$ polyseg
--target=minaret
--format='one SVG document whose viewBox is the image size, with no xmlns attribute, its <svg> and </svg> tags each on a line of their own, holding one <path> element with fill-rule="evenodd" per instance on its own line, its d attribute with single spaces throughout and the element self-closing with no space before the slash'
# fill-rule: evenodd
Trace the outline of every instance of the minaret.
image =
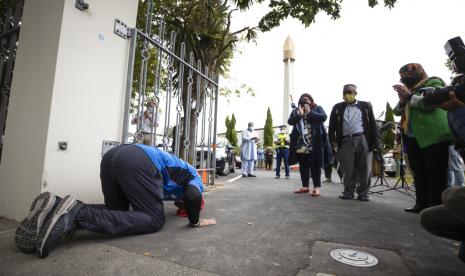
<svg viewBox="0 0 465 276">
<path fill-rule="evenodd" d="M 294 43 L 291 37 L 292 36 L 288 36 L 284 43 L 283 50 L 284 74 L 284 82 L 283 105 L 283 123 L 281 124 L 287 125 L 287 121 L 290 113 L 290 95 L 293 91 L 294 87 L 294 70 L 295 52 L 295 48 Z"/>
</svg>

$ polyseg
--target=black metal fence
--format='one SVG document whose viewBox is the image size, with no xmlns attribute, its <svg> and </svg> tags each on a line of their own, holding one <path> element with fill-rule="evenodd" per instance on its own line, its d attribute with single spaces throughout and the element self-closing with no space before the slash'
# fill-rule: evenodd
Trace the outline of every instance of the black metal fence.
<svg viewBox="0 0 465 276">
<path fill-rule="evenodd" d="M 1 1 L 0 4 L 0 163 L 1 160 L 7 114 L 13 74 L 15 61 L 17 45 L 18 41 L 24 4 L 24 0 L 19 0 L 15 1 Z"/>
</svg>

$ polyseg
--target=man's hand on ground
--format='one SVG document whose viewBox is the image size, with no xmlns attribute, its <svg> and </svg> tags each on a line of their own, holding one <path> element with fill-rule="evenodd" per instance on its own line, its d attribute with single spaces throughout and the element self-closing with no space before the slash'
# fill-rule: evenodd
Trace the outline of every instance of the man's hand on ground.
<svg viewBox="0 0 465 276">
<path fill-rule="evenodd" d="M 216 219 L 214 218 L 210 218 L 212 219 L 200 219 L 199 223 L 199 227 L 213 225 L 217 224 L 216 223 Z"/>
</svg>

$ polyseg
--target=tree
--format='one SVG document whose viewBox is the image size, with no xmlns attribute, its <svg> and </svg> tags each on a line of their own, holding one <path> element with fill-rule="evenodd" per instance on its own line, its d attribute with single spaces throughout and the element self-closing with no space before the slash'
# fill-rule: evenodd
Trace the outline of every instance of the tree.
<svg viewBox="0 0 465 276">
<path fill-rule="evenodd" d="M 271 0 L 269 6 L 270 10 L 260 21 L 257 26 L 246 26 L 236 30 L 231 30 L 232 13 L 238 10 L 245 11 L 254 4 L 263 2 L 264 0 L 164 0 L 157 1 L 146 0 L 140 0 L 137 21 L 137 28 L 144 30 L 152 29 L 152 34 L 158 31 L 156 22 L 162 15 L 166 22 L 166 30 L 177 32 L 177 41 L 185 42 L 187 54 L 192 51 L 195 60 L 200 60 L 203 66 L 208 67 L 210 74 L 217 76 L 226 76 L 238 42 L 242 40 L 252 41 L 256 38 L 258 30 L 267 31 L 279 25 L 280 21 L 290 16 L 298 19 L 307 27 L 313 22 L 316 14 L 322 10 L 335 19 L 339 17 L 341 0 L 330 1 L 326 0 L 296 0 L 290 1 L 278 0 Z M 154 77 L 156 70 L 156 50 L 152 48 L 144 49 L 140 42 L 136 53 L 146 52 L 148 57 L 147 64 L 147 93 L 153 92 Z M 135 92 L 140 84 L 140 69 L 142 62 L 141 55 L 136 55 L 133 87 Z M 192 110 L 190 116 L 186 116 L 187 106 L 193 106 L 194 102 L 189 102 L 183 93 L 183 100 L 182 105 L 185 118 L 190 118 L 190 126 L 196 126 L 195 110 Z M 182 91 L 186 94 L 187 78 L 187 73 L 181 82 L 175 75 L 174 91 L 178 91 L 177 83 L 183 83 Z M 170 45 L 176 53 L 180 53 L 180 42 Z M 397 0 L 384 0 L 385 6 L 392 7 Z M 194 156 L 195 146 L 192 142 L 189 151 L 189 156 Z M 372 7 L 378 4 L 377 0 L 369 0 L 368 4 Z M 189 137 L 194 137 L 196 128 L 192 127 Z M 200 98 L 206 97 L 203 88 L 200 92 Z M 204 109 L 200 102 L 197 111 Z M 228 94 L 227 90 L 221 90 L 223 94 Z M 197 95 L 191 95 L 194 100 Z M 133 92 L 133 99 L 137 96 Z"/>
<path fill-rule="evenodd" d="M 257 28 L 245 27 L 235 31 L 231 31 L 231 20 L 233 12 L 237 10 L 228 0 L 193 0 L 164 0 L 160 1 L 140 0 L 137 22 L 137 28 L 143 30 L 152 29 L 152 33 L 158 33 L 159 26 L 155 23 L 162 15 L 166 23 L 166 30 L 168 35 L 173 30 L 176 34 L 176 44 L 169 45 L 178 55 L 181 51 L 181 42 L 185 43 L 187 57 L 192 52 L 196 65 L 199 60 L 202 68 L 197 68 L 203 72 L 204 67 L 208 67 L 210 76 L 214 79 L 219 75 L 226 76 L 235 50 L 236 43 L 242 39 L 251 40 L 255 38 Z M 182 107 L 183 117 L 190 118 L 190 130 L 189 137 L 195 137 L 195 131 L 197 123 L 195 114 L 203 109 L 203 100 L 206 96 L 205 89 L 200 89 L 199 94 L 194 89 L 190 103 L 187 95 L 188 77 L 186 73 L 180 81 L 180 76 L 176 74 L 174 78 L 175 93 L 182 90 Z M 146 93 L 152 93 L 155 79 L 157 49 L 144 49 L 143 44 L 139 42 L 138 53 L 146 52 L 148 56 L 148 72 Z M 140 69 L 143 62 L 142 55 L 136 55 L 133 88 L 140 87 Z M 195 145 L 191 143 L 188 156 L 193 157 L 196 149 Z M 196 110 L 192 109 L 191 114 L 187 116 L 188 106 L 196 106 Z M 196 87 L 196 78 L 194 78 L 192 86 Z M 147 23 L 146 19 L 152 17 L 152 22 Z M 175 61 L 174 68 L 178 67 L 178 61 Z M 183 141 L 185 133 L 182 132 L 181 141 Z M 197 96 L 201 99 L 199 103 L 196 102 Z M 181 158 L 191 161 L 183 156 L 181 151 Z M 220 92 L 228 94 L 223 88 Z M 133 92 L 133 99 L 137 96 Z M 179 88 L 180 82 L 184 85 Z"/>
<path fill-rule="evenodd" d="M 230 125 L 230 138 L 229 140 L 232 146 L 237 147 L 238 145 L 237 132 L 235 128 L 236 123 L 236 119 L 234 113 L 233 113 L 231 118 Z"/>
<path fill-rule="evenodd" d="M 235 129 L 235 127 L 236 121 L 235 116 L 233 112 L 231 119 L 229 119 L 229 116 L 227 116 L 225 122 L 227 130 L 226 131 L 226 138 L 232 146 L 237 147 L 237 143 L 238 141 L 237 136 L 237 132 Z"/>
<path fill-rule="evenodd" d="M 265 124 L 264 129 L 264 145 L 265 147 L 272 146 L 273 144 L 273 128 L 272 117 L 271 112 L 269 106 L 267 110 L 267 115 Z"/>
<path fill-rule="evenodd" d="M 382 140 L 386 150 L 389 150 L 394 148 L 395 138 L 395 133 L 390 129 L 391 130 L 387 130 L 383 135 Z M 395 125 L 394 116 L 392 110 L 392 109 L 389 103 L 386 104 L 385 121 L 386 123 L 391 122 L 393 122 Z"/>
<path fill-rule="evenodd" d="M 229 115 L 228 115 L 225 120 L 226 132 L 225 136 L 226 138 L 229 142 L 230 143 L 231 143 L 230 132 L 230 124 L 231 120 L 229 119 Z"/>
<path fill-rule="evenodd" d="M 297 19 L 306 27 L 310 26 L 310 24 L 315 22 L 315 17 L 319 12 L 324 12 L 333 19 L 337 19 L 340 17 L 341 5 L 344 0 L 295 0 L 291 1 L 279 0 L 271 0 L 268 6 L 269 10 L 260 20 L 258 25 L 261 31 L 268 31 L 280 25 L 281 21 L 289 17 Z M 255 3 L 261 3 L 265 0 L 235 0 L 236 5 L 242 10 L 246 10 Z M 389 8 L 393 7 L 397 0 L 384 0 L 384 5 Z M 368 4 L 371 8 L 378 4 L 378 0 L 368 0 Z"/>
</svg>

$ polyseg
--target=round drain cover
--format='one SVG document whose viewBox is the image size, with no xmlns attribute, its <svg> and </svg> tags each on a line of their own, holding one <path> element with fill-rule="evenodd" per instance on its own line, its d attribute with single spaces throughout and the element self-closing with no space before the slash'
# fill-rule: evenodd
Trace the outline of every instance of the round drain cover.
<svg viewBox="0 0 465 276">
<path fill-rule="evenodd" d="M 378 262 L 377 258 L 374 256 L 365 252 L 360 251 L 352 249 L 335 249 L 330 252 L 330 256 L 334 259 L 342 263 L 353 266 L 360 267 L 366 267 L 375 266 Z"/>
</svg>

